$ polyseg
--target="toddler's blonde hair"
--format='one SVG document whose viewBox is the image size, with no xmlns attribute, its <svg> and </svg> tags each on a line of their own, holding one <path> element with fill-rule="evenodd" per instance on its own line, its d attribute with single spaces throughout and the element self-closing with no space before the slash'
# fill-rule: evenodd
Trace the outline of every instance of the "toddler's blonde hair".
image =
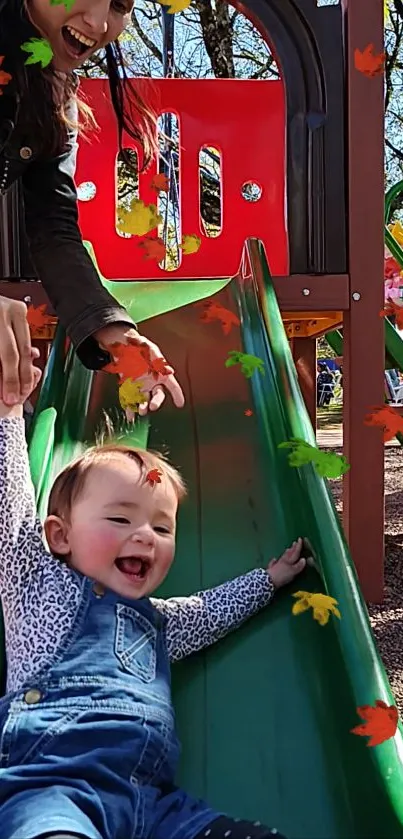
<svg viewBox="0 0 403 839">
<path fill-rule="evenodd" d="M 78 499 L 84 490 L 86 479 L 93 466 L 109 459 L 115 454 L 120 454 L 133 460 L 139 465 L 141 473 L 141 479 L 145 481 L 150 470 L 159 469 L 161 477 L 169 480 L 174 488 L 179 504 L 187 494 L 186 486 L 180 474 L 166 459 L 162 454 L 149 450 L 117 444 L 108 444 L 100 446 L 93 446 L 73 461 L 59 474 L 54 483 L 49 496 L 47 513 L 68 519 L 73 505 Z"/>
</svg>

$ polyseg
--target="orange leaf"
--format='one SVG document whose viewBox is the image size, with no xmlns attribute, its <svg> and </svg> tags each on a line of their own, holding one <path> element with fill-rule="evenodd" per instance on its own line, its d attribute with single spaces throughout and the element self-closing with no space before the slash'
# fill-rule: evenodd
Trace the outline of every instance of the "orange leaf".
<svg viewBox="0 0 403 839">
<path fill-rule="evenodd" d="M 370 737 L 367 746 L 374 746 L 379 745 L 394 736 L 396 732 L 398 720 L 398 711 L 396 706 L 387 706 L 385 702 L 381 700 L 376 700 L 374 707 L 370 706 L 362 706 L 357 708 L 357 713 L 365 722 L 351 729 L 350 732 L 360 736 L 366 736 Z"/>
<path fill-rule="evenodd" d="M 162 472 L 158 469 L 156 468 L 149 471 L 146 477 L 146 481 L 147 481 L 153 486 L 157 483 L 161 483 L 161 478 Z"/>
<path fill-rule="evenodd" d="M 113 360 L 104 367 L 103 370 L 110 373 L 118 375 L 122 382 L 129 378 L 134 380 L 135 379 L 148 374 L 148 363 L 147 358 L 144 352 L 145 347 L 131 344 L 116 344 L 111 345 L 110 350 Z"/>
<path fill-rule="evenodd" d="M 201 320 L 206 323 L 209 323 L 217 320 L 221 322 L 223 332 L 226 336 L 229 334 L 233 325 L 238 326 L 240 325 L 240 320 L 235 314 L 218 303 L 212 302 L 200 304 L 203 305 L 205 310 L 201 316 Z"/>
<path fill-rule="evenodd" d="M 49 325 L 53 324 L 53 319 L 46 311 L 46 304 L 43 304 L 35 308 L 33 305 L 29 305 L 27 312 L 27 320 L 31 330 L 33 330 Z"/>
<path fill-rule="evenodd" d="M 156 259 L 158 263 L 163 260 L 165 256 L 166 252 L 166 248 L 164 242 L 159 238 L 150 237 L 146 237 L 143 241 L 139 243 L 138 247 L 143 248 L 144 252 L 144 259 Z"/>
<path fill-rule="evenodd" d="M 0 70 L 0 85 L 4 86 L 6 85 L 10 82 L 12 78 L 11 74 L 8 73 L 3 70 Z M 5 56 L 0 56 L 0 68 L 4 60 Z M 2 95 L 4 91 L 0 90 L 0 95 Z"/>
<path fill-rule="evenodd" d="M 386 405 L 371 407 L 371 413 L 367 415 L 364 421 L 365 424 L 379 427 L 384 429 L 384 441 L 387 442 L 393 439 L 399 432 L 403 434 L 403 419 L 393 407 Z"/>
<path fill-rule="evenodd" d="M 151 181 L 150 187 L 157 192 L 162 191 L 169 191 L 169 181 L 167 176 L 163 173 L 159 173 L 154 175 Z"/>
<path fill-rule="evenodd" d="M 363 51 L 355 49 L 354 54 L 355 68 L 359 71 L 369 77 L 374 77 L 382 73 L 384 69 L 385 56 L 385 52 L 377 54 L 374 51 L 374 44 L 368 44 Z"/>
<path fill-rule="evenodd" d="M 142 350 L 142 357 L 147 361 L 148 367 L 148 374 L 152 375 L 155 380 L 160 376 L 169 375 L 173 372 L 173 368 L 168 364 L 165 358 L 161 356 L 156 358 L 152 359 L 150 350 L 148 346 L 144 346 Z"/>
<path fill-rule="evenodd" d="M 392 316 L 396 317 L 396 324 L 399 329 L 403 329 L 403 307 L 396 303 L 395 300 L 388 299 L 386 303 L 385 308 L 381 310 L 380 315 L 390 317 Z"/>
<path fill-rule="evenodd" d="M 399 276 L 401 273 L 401 268 L 398 263 L 394 257 L 389 257 L 385 259 L 384 266 L 384 275 L 385 279 L 393 279 L 395 276 Z"/>
</svg>

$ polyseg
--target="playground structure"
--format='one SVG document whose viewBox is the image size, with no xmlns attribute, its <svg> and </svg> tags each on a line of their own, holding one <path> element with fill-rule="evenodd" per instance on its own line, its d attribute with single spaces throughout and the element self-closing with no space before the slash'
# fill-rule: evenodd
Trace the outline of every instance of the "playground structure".
<svg viewBox="0 0 403 839">
<path fill-rule="evenodd" d="M 103 80 L 82 82 L 102 131 L 100 142 L 80 145 L 76 181 L 95 184 L 95 198 L 80 203 L 80 226 L 103 282 L 172 361 L 185 391 L 186 407 L 178 412 L 168 402 L 159 413 L 132 425 L 123 423 L 114 376 L 86 371 L 70 349 L 66 355 L 64 331 L 58 325 L 31 427 L 29 452 L 40 515 L 44 516 L 49 488 L 58 470 L 95 439 L 107 411 L 116 427 L 117 438 L 158 449 L 168 444 L 171 460 L 183 471 L 191 493 L 181 512 L 177 557 L 161 596 L 189 594 L 267 562 L 300 534 L 310 538 L 316 565 L 304 574 L 303 589 L 328 593 L 337 600 L 342 617 L 320 627 L 310 614 L 292 617 L 290 589 L 279 594 L 274 605 L 222 643 L 174 668 L 174 699 L 184 753 L 178 781 L 222 810 L 276 824 L 291 839 L 403 839 L 403 746 L 401 723 L 394 737 L 374 749 L 349 732 L 359 721 L 356 708 L 381 699 L 392 705 L 393 697 L 370 631 L 364 599 L 381 600 L 383 589 L 383 439 L 379 429 L 363 424 L 369 407 L 384 400 L 383 241 L 383 172 L 382 77 L 368 78 L 354 67 L 354 50 L 370 43 L 382 50 L 382 9 L 379 0 L 355 0 L 348 5 L 319 7 L 313 1 L 251 0 L 240 8 L 272 43 L 282 74 L 281 82 L 141 80 L 142 93 L 157 110 L 178 113 L 181 133 L 180 190 L 182 233 L 201 235 L 201 248 L 169 273 L 144 260 L 136 239 L 124 239 L 116 233 L 116 135 Z M 344 479 L 344 517 L 348 548 L 329 489 L 311 464 L 293 470 L 279 444 L 295 436 L 315 444 L 316 376 L 315 338 L 343 324 L 344 425 L 345 454 L 352 467 Z M 198 152 L 202 144 L 219 148 L 222 156 L 222 234 L 215 239 L 204 235 L 200 225 Z M 239 318 L 240 325 L 224 336 L 219 325 L 202 323 L 200 303 L 213 299 Z M 263 359 L 265 375 L 245 379 L 236 368 L 225 368 L 227 353 L 236 348 Z M 38 283 L 3 283 L 3 293 L 31 299 L 35 306 L 46 300 Z M 157 162 L 139 178 L 139 196 L 147 203 L 156 199 L 150 183 L 158 170 Z M 263 187 L 259 202 L 244 203 L 240 190 L 250 180 Z M 371 376 L 363 382 L 362 368 L 370 366 Z"/>
<path fill-rule="evenodd" d="M 315 338 L 343 322 L 344 342 L 344 452 L 351 467 L 344 478 L 343 509 L 344 527 L 366 600 L 379 601 L 383 593 L 384 519 L 383 482 L 383 441 L 378 429 L 363 425 L 369 406 L 381 404 L 384 397 L 383 320 L 378 316 L 383 304 L 383 122 L 382 77 L 369 78 L 354 67 L 354 50 L 370 43 L 380 52 L 383 40 L 382 11 L 377 0 L 358 0 L 354 3 L 319 7 L 311 0 L 301 0 L 298 8 L 282 0 L 253 1 L 238 8 L 249 16 L 271 44 L 283 77 L 279 82 L 139 80 L 139 86 L 159 113 L 170 109 L 181 116 L 181 216 L 183 232 L 195 233 L 201 229 L 198 202 L 198 150 L 203 143 L 218 146 L 223 154 L 222 234 L 213 240 L 201 233 L 202 245 L 198 254 L 183 259 L 174 279 L 234 276 L 238 272 L 244 242 L 252 235 L 264 243 L 275 288 L 295 360 L 302 392 L 314 427 L 316 422 L 315 380 L 316 376 Z M 101 79 L 82 82 L 102 129 L 102 142 L 81 143 L 78 159 L 77 182 L 96 181 L 95 199 L 80 204 L 80 221 L 84 237 L 93 243 L 102 274 L 109 280 L 153 277 L 160 281 L 165 273 L 145 260 L 132 241 L 117 236 L 115 171 L 117 147 L 111 109 L 102 93 L 106 85 Z M 36 303 L 45 301 L 40 285 L 10 282 L 2 293 L 30 298 Z M 240 194 L 243 173 L 246 181 L 254 180 L 264 188 L 258 203 L 245 203 Z M 140 197 L 145 201 L 156 200 L 149 184 L 158 164 L 140 177 Z M 363 386 L 362 368 L 369 367 L 372 374 Z M 244 130 L 239 130 L 240 113 L 244 115 Z"/>
<path fill-rule="evenodd" d="M 200 232 L 198 150 L 212 144 L 222 152 L 222 234 L 216 238 L 202 237 L 200 252 L 184 260 L 169 279 L 229 277 L 238 273 L 244 243 L 251 235 L 263 242 L 306 403 L 314 428 L 316 424 L 316 338 L 343 322 L 344 342 L 344 452 L 351 467 L 344 479 L 344 526 L 365 597 L 379 602 L 383 592 L 384 519 L 383 482 L 383 440 L 377 429 L 363 425 L 369 407 L 384 402 L 383 323 L 379 315 L 383 302 L 383 172 L 382 79 L 370 78 L 355 70 L 354 49 L 372 43 L 381 50 L 383 35 L 380 4 L 359 1 L 353 6 L 317 7 L 311 0 L 301 3 L 302 20 L 289 4 L 273 2 L 242 7 L 272 44 L 283 78 L 277 82 L 194 80 L 142 80 L 139 87 L 157 113 L 171 111 L 180 115 L 181 224 L 183 232 Z M 80 222 L 85 237 L 93 244 L 101 271 L 107 279 L 153 278 L 160 281 L 166 272 L 144 260 L 132 240 L 123 239 L 116 234 L 116 173 L 117 141 L 103 80 L 82 82 L 88 99 L 93 105 L 102 133 L 102 142 L 80 146 L 76 182 L 94 181 L 97 190 L 94 200 L 80 204 Z M 157 168 L 152 168 L 140 178 L 139 197 L 147 203 L 156 199 L 150 185 Z M 241 196 L 242 183 L 252 181 L 262 186 L 262 198 L 254 204 L 246 203 Z M 371 379 L 363 384 L 362 369 L 371 368 Z M 239 130 L 239 115 L 244 114 L 245 131 Z M 343 24 L 347 51 L 343 58 Z M 284 181 L 287 185 L 287 204 L 285 208 Z M 265 108 L 260 107 L 264 90 Z M 372 207 L 368 215 L 368 196 Z"/>
</svg>

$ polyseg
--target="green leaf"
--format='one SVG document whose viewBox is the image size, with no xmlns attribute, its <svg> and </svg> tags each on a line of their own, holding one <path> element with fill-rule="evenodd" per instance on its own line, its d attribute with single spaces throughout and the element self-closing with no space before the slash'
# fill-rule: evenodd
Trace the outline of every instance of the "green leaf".
<svg viewBox="0 0 403 839">
<path fill-rule="evenodd" d="M 26 52 L 31 54 L 24 63 L 27 65 L 38 63 L 44 68 L 50 64 L 53 56 L 53 50 L 48 40 L 44 39 L 31 38 L 29 41 L 27 41 L 21 45 L 21 49 Z"/>
<path fill-rule="evenodd" d="M 51 6 L 64 5 L 67 11 L 71 11 L 74 5 L 75 1 L 76 0 L 50 0 L 50 4 Z"/>
</svg>

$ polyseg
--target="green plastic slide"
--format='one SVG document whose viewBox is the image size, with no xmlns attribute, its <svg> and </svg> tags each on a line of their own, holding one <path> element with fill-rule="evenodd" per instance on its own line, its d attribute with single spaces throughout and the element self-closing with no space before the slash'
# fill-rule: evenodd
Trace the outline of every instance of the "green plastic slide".
<svg viewBox="0 0 403 839">
<path fill-rule="evenodd" d="M 128 427 L 119 408 L 116 377 L 105 373 L 90 374 L 71 353 L 65 361 L 61 333 L 53 348 L 33 428 L 29 452 L 42 516 L 49 488 L 57 472 L 75 455 L 99 437 L 108 416 L 114 425 L 116 438 L 166 451 L 187 480 L 189 495 L 179 514 L 177 558 L 159 595 L 189 595 L 266 564 L 300 535 L 310 538 L 317 565 L 276 596 L 273 604 L 219 644 L 173 667 L 174 700 L 183 750 L 178 782 L 219 809 L 237 816 L 268 823 L 292 839 L 386 839 L 403 836 L 403 744 L 400 724 L 395 737 L 376 747 L 367 747 L 367 739 L 349 732 L 361 722 L 356 709 L 381 699 L 392 705 L 394 700 L 370 630 L 367 613 L 328 486 L 309 464 L 299 469 L 289 467 L 287 451 L 277 449 L 280 443 L 296 436 L 314 444 L 315 438 L 304 404 L 262 246 L 255 239 L 246 243 L 253 272 L 250 279 L 158 283 L 158 295 L 152 283 L 116 283 L 113 291 L 125 304 L 131 299 L 130 311 L 142 328 L 165 352 L 185 390 L 186 407 L 178 411 L 169 402 L 149 419 Z M 293 591 L 325 592 L 338 600 L 342 620 L 331 616 L 327 625 L 321 627 L 310 612 L 292 616 Z M 203 323 L 199 301 L 213 293 L 217 302 L 237 315 L 241 323 L 224 336 L 220 322 Z M 238 350 L 264 359 L 264 376 L 257 371 L 247 380 L 239 366 L 224 367 L 229 350 Z"/>
</svg>

